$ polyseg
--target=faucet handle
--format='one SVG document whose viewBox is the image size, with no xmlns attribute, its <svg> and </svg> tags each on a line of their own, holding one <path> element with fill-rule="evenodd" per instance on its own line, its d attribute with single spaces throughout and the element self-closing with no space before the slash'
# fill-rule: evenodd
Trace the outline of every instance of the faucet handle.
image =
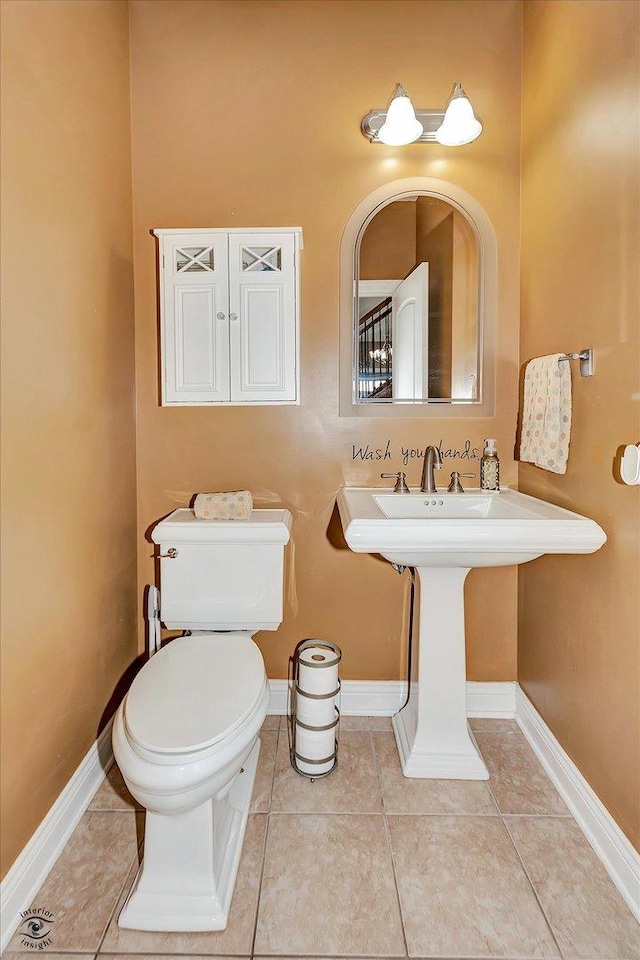
<svg viewBox="0 0 640 960">
<path fill-rule="evenodd" d="M 410 493 L 409 487 L 407 485 L 405 472 L 401 471 L 395 474 L 380 474 L 380 477 L 386 479 L 395 479 L 396 481 L 393 491 L 395 493 Z"/>
<path fill-rule="evenodd" d="M 456 493 L 464 493 L 464 489 L 460 481 L 460 477 L 467 478 L 475 478 L 475 473 L 461 473 L 458 471 L 453 471 L 450 476 L 451 476 L 450 483 L 447 489 L 447 492 Z"/>
</svg>

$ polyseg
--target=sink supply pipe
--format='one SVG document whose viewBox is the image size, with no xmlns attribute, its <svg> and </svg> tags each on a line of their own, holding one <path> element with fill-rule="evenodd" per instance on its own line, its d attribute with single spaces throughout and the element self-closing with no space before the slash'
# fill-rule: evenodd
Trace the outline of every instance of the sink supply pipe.
<svg viewBox="0 0 640 960">
<path fill-rule="evenodd" d="M 333 642 L 312 638 L 301 641 L 296 647 L 290 662 L 290 680 L 289 684 L 290 704 L 290 760 L 294 770 L 312 781 L 331 774 L 337 765 L 340 712 L 336 700 L 340 692 L 340 681 L 338 677 L 338 667 L 342 654 L 340 648 Z"/>
<path fill-rule="evenodd" d="M 413 629 L 414 611 L 415 587 L 415 568 L 393 563 L 392 566 L 397 573 L 402 574 L 408 569 L 409 573 L 410 591 L 409 617 L 408 624 L 407 663 L 407 688 L 406 695 L 403 705 L 398 709 L 403 709 L 409 702 L 411 678 L 412 662 Z"/>
</svg>

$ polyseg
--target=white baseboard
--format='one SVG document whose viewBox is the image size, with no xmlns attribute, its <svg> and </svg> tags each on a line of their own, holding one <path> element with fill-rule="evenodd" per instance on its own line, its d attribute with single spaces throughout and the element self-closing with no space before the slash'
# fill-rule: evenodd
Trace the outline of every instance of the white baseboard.
<svg viewBox="0 0 640 960">
<path fill-rule="evenodd" d="M 635 917 L 640 922 L 640 855 L 634 848 L 587 782 L 520 687 L 516 691 L 516 717 L 518 724 L 547 773 Z"/>
<path fill-rule="evenodd" d="M 405 700 L 407 687 L 406 683 L 401 681 L 362 681 L 344 680 L 341 685 L 340 706 L 341 714 L 345 716 L 391 716 L 401 708 Z M 515 718 L 515 682 L 480 682 L 468 681 L 467 686 L 467 712 L 470 717 Z M 269 708 L 269 714 L 287 714 L 288 690 L 288 680 L 269 680 L 271 694 Z"/>
<path fill-rule="evenodd" d="M 0 885 L 0 952 L 4 951 L 20 921 L 20 913 L 31 905 L 37 893 L 98 789 L 113 761 L 111 742 L 111 723 L 110 721 L 92 746 L 28 843 L 10 869 Z"/>
<path fill-rule="evenodd" d="M 512 719 L 515 715 L 517 682 L 513 681 L 480 682 L 468 681 L 466 686 L 467 698 L 467 713 L 470 718 Z"/>
<path fill-rule="evenodd" d="M 341 681 L 341 690 L 339 703 L 342 716 L 353 715 L 390 716 L 399 710 L 403 703 L 406 693 L 406 683 L 399 681 L 347 681 Z M 270 693 L 269 714 L 282 714 L 288 713 L 288 680 L 269 680 Z"/>
</svg>

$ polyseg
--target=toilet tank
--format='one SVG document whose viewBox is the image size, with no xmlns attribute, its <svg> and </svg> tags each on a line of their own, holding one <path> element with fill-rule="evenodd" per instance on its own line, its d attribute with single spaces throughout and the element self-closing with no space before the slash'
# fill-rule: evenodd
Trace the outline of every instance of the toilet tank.
<svg viewBox="0 0 640 960">
<path fill-rule="evenodd" d="M 159 545 L 161 620 L 167 628 L 186 630 L 275 630 L 281 624 L 283 613 L 284 548 L 290 537 L 292 517 L 286 509 L 255 509 L 248 520 L 199 520 L 191 509 L 177 509 L 155 526 L 151 534 L 153 542 Z"/>
</svg>

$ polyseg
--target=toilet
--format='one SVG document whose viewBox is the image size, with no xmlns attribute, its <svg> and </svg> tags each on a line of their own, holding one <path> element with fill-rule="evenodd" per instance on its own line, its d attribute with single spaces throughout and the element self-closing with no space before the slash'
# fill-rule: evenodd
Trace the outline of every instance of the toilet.
<svg viewBox="0 0 640 960">
<path fill-rule="evenodd" d="M 152 656 L 134 680 L 115 716 L 113 731 L 113 752 L 129 791 L 146 810 L 144 858 L 118 921 L 119 927 L 152 931 L 210 931 L 225 929 L 240 858 L 260 748 L 259 733 L 269 706 L 269 689 L 261 653 L 251 636 L 258 630 L 276 630 L 282 620 L 284 549 L 290 537 L 292 515 L 284 509 L 254 510 L 246 521 L 198 520 L 190 509 L 177 509 L 153 528 L 152 539 L 160 548 L 160 619 L 167 628 L 185 631 Z"/>
</svg>

